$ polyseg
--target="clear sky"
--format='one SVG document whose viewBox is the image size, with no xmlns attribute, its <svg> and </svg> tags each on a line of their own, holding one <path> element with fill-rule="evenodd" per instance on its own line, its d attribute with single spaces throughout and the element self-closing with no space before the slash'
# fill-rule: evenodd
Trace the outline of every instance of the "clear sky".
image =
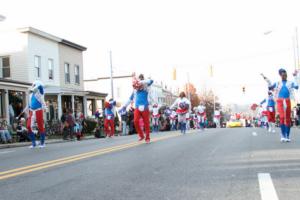
<svg viewBox="0 0 300 200">
<path fill-rule="evenodd" d="M 31 26 L 88 47 L 88 49 L 84 54 L 84 75 L 85 79 L 109 75 L 109 50 L 113 51 L 113 64 L 115 74 L 130 74 L 134 71 L 145 73 L 155 79 L 179 86 L 187 81 L 187 71 L 190 75 L 190 81 L 194 83 L 199 90 L 213 87 L 223 103 L 235 102 L 240 104 L 258 102 L 266 96 L 266 85 L 259 74 L 263 73 L 274 80 L 278 79 L 277 71 L 282 66 L 289 71 L 290 78 L 294 67 L 292 37 L 296 26 L 300 26 L 300 18 L 299 5 L 298 1 L 254 0 L 245 1 L 241 0 L 194 0 L 147 0 L 80 0 L 0 0 L 0 14 L 5 15 L 8 20 L 0 23 L 2 27 L 8 26 L 17 27 Z M 175 66 L 177 70 L 178 81 L 173 84 L 171 80 L 172 70 Z M 214 77 L 212 81 L 208 76 L 208 69 L 211 63 L 214 67 Z M 246 86 L 246 93 L 242 94 L 242 86 Z M 269 35 L 264 35 L 266 31 L 272 31 Z"/>
</svg>

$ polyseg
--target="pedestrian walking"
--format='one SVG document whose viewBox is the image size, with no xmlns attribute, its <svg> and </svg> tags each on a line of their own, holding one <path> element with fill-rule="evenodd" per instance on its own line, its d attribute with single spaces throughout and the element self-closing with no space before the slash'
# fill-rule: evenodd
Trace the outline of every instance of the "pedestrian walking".
<svg viewBox="0 0 300 200">
<path fill-rule="evenodd" d="M 68 125 L 68 132 L 67 132 L 71 140 L 75 139 L 74 138 L 74 132 L 75 122 L 75 118 L 73 114 L 73 110 L 71 108 L 67 110 L 69 111 L 68 112 L 66 120 Z"/>
</svg>

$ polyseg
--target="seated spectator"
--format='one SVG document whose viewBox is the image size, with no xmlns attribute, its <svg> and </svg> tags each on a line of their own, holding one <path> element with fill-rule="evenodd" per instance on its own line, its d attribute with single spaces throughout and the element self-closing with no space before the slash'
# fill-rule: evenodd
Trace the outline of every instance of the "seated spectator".
<svg viewBox="0 0 300 200">
<path fill-rule="evenodd" d="M 28 134 L 25 124 L 25 119 L 23 118 L 21 118 L 17 125 L 16 132 L 17 130 L 17 134 L 19 138 L 19 141 L 17 142 L 23 142 L 30 141 L 29 136 L 28 138 Z"/>
<path fill-rule="evenodd" d="M 8 129 L 8 125 L 6 123 L 2 122 L 0 125 L 0 132 L 2 143 L 10 143 L 12 142 L 12 138 L 10 133 Z"/>
</svg>

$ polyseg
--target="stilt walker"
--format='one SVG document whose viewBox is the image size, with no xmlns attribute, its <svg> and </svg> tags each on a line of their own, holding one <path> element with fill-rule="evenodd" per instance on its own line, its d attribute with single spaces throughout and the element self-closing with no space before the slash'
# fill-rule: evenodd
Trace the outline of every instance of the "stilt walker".
<svg viewBox="0 0 300 200">
<path fill-rule="evenodd" d="M 114 125 L 115 114 L 114 109 L 116 105 L 116 101 L 115 101 L 112 99 L 111 99 L 107 102 L 105 102 L 105 109 L 104 113 L 105 117 L 104 124 L 104 128 L 106 136 L 106 137 L 110 137 L 114 136 L 115 132 L 115 127 L 114 129 L 115 123 Z"/>
<path fill-rule="evenodd" d="M 267 115 L 269 127 L 268 131 L 274 133 L 275 131 L 275 102 L 274 97 L 272 91 L 268 91 L 268 97 L 261 102 L 260 105 L 264 105 L 262 104 L 267 103 Z"/>
<path fill-rule="evenodd" d="M 297 77 L 297 73 L 296 71 L 293 75 L 296 81 L 288 81 L 287 78 L 287 73 L 285 69 L 279 69 L 279 74 L 281 78 L 281 80 L 277 82 L 272 84 L 270 80 L 268 79 L 262 74 L 263 77 L 267 82 L 269 86 L 269 90 L 275 90 L 275 95 L 277 106 L 277 110 L 279 113 L 280 118 L 281 138 L 281 142 L 291 142 L 290 138 L 291 116 L 291 101 L 294 97 L 294 89 L 298 89 Z"/>
<path fill-rule="evenodd" d="M 29 138 L 31 139 L 32 144 L 29 148 L 35 148 L 37 145 L 34 132 L 33 133 L 33 128 L 36 124 L 40 135 L 40 143 L 39 147 L 44 149 L 45 145 L 45 131 L 44 124 L 43 113 L 46 108 L 46 106 L 44 98 L 45 91 L 44 90 L 44 85 L 39 81 L 35 81 L 32 85 L 30 89 L 29 99 L 29 103 L 28 105 L 23 112 L 29 110 L 29 116 L 27 120 L 27 126 Z"/>
<path fill-rule="evenodd" d="M 139 141 L 144 140 L 148 143 L 150 142 L 150 122 L 149 101 L 149 91 L 150 87 L 153 83 L 153 80 L 149 79 L 145 80 L 143 74 L 140 74 L 138 78 L 136 77 L 134 72 L 133 77 L 133 83 L 132 85 L 134 90 L 131 95 L 129 101 L 120 109 L 126 109 L 128 105 L 130 105 L 131 102 L 135 102 L 134 119 L 134 124 L 139 136 Z M 140 128 L 139 123 L 140 118 L 142 118 L 144 122 L 144 126 L 146 137 L 146 139 L 143 130 Z"/>
</svg>

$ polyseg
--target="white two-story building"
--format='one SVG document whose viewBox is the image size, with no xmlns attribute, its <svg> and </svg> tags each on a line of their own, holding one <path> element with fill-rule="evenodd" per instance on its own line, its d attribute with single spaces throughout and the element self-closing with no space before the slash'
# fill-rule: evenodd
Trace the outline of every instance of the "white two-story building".
<svg viewBox="0 0 300 200">
<path fill-rule="evenodd" d="M 83 58 L 82 54 L 87 48 L 82 46 L 31 27 L 18 29 L 0 32 L 0 91 L 3 97 L 1 97 L 2 117 L 8 118 L 8 104 L 13 104 L 15 111 L 20 112 L 18 107 L 24 107 L 26 103 L 26 99 L 28 88 L 34 80 L 39 80 L 43 82 L 45 86 L 45 99 L 48 105 L 47 119 L 59 119 L 62 113 L 63 109 L 71 109 L 76 113 L 82 113 L 86 115 L 96 100 L 105 100 L 106 94 L 84 91 L 83 74 Z M 19 86 L 8 90 L 7 86 L 2 86 L 2 83 L 10 83 Z M 17 91 L 17 98 L 12 98 L 9 91 Z M 89 106 L 87 102 L 91 102 Z"/>
</svg>

